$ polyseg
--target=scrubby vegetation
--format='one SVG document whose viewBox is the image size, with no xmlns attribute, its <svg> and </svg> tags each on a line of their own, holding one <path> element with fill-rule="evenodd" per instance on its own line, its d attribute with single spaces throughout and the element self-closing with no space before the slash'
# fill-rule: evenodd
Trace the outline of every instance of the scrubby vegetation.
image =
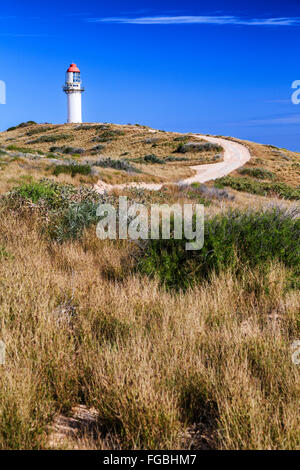
<svg viewBox="0 0 300 470">
<path fill-rule="evenodd" d="M 59 242 L 80 237 L 83 233 L 83 229 L 96 222 L 96 212 L 97 204 L 104 201 L 104 197 L 92 190 L 87 188 L 81 188 L 77 189 L 73 186 L 54 182 L 47 179 L 39 181 L 32 181 L 25 183 L 15 188 L 0 200 L 2 210 L 8 209 L 14 213 L 26 214 L 30 213 L 37 214 L 41 221 L 41 230 L 43 234 Z M 80 174 L 85 174 L 86 170 L 79 169 Z M 68 168 L 75 166 L 77 167 L 80 165 L 70 165 Z M 78 171 L 78 167 L 72 171 Z"/>
<path fill-rule="evenodd" d="M 106 147 L 100 144 L 96 146 L 94 146 L 91 150 L 91 151 L 96 153 L 99 152 L 100 152 Z"/>
<path fill-rule="evenodd" d="M 157 164 L 161 164 L 165 162 L 154 154 L 144 155 L 143 159 L 146 163 Z"/>
<path fill-rule="evenodd" d="M 75 129 L 79 131 L 83 130 L 87 131 L 92 130 L 96 130 L 96 131 L 100 130 L 104 130 L 109 129 L 109 125 L 105 124 L 99 124 L 101 125 L 94 124 L 88 125 L 90 124 L 84 124 L 77 126 Z"/>
<path fill-rule="evenodd" d="M 28 131 L 26 133 L 27 136 L 30 136 L 45 132 L 46 132 L 55 128 L 52 126 L 39 126 L 39 127 L 31 129 Z"/>
<path fill-rule="evenodd" d="M 174 152 L 184 153 L 191 152 L 202 152 L 212 150 L 219 152 L 223 152 L 223 148 L 216 144 L 208 142 L 190 142 L 186 143 L 181 143 Z"/>
<path fill-rule="evenodd" d="M 62 146 L 62 147 L 57 146 L 53 146 L 51 147 L 50 148 L 50 152 L 56 152 L 65 154 L 76 155 L 80 155 L 84 153 L 85 153 L 85 149 L 84 149 L 80 147 Z"/>
<path fill-rule="evenodd" d="M 294 218 L 291 213 L 276 208 L 265 212 L 255 212 L 249 211 L 245 213 L 238 211 L 229 212 L 225 214 L 218 215 L 205 221 L 204 244 L 203 249 L 196 251 L 189 251 L 185 250 L 186 239 L 178 240 L 173 239 L 162 241 L 153 240 L 148 243 L 139 265 L 142 272 L 159 277 L 168 287 L 185 288 L 198 281 L 209 278 L 212 272 L 219 274 L 222 270 L 231 269 L 236 274 L 243 273 L 245 269 L 258 267 L 262 269 L 274 261 L 278 261 L 295 270 L 295 275 L 300 275 L 300 218 Z"/>
<path fill-rule="evenodd" d="M 102 142 L 110 142 L 110 141 L 115 139 L 120 136 L 124 135 L 124 132 L 120 130 L 116 129 L 111 129 L 107 130 L 101 130 L 98 136 L 93 139 L 93 141 Z"/>
<path fill-rule="evenodd" d="M 64 125 L 54 125 L 45 123 L 40 125 L 32 125 L 25 129 L 20 128 L 13 133 L 0 133 L 0 146 L 10 144 L 23 149 L 24 154 L 32 153 L 31 149 L 42 152 L 40 155 L 46 158 L 51 158 L 64 161 L 64 155 L 71 155 L 79 163 L 83 163 L 83 157 L 100 154 L 105 158 L 111 158 L 111 160 L 126 160 L 130 162 L 141 171 L 145 182 L 172 182 L 192 176 L 194 172 L 189 166 L 201 163 L 209 163 L 215 161 L 215 149 L 207 148 L 198 153 L 191 150 L 184 153 L 174 153 L 179 144 L 189 143 L 206 143 L 191 135 L 185 136 L 172 133 L 152 130 L 144 126 L 118 125 L 105 123 L 101 124 Z M 142 176 L 138 176 L 138 171 L 121 171 L 117 168 L 109 167 L 102 168 L 101 179 L 106 183 L 114 184 L 141 181 Z M 43 170 L 43 159 L 36 159 L 29 155 L 10 156 L 14 158 L 21 157 L 31 161 L 28 166 L 35 167 L 36 171 L 32 171 L 37 178 L 38 166 L 43 176 L 48 176 L 47 170 Z M 61 173 L 60 179 L 70 183 L 69 176 L 63 177 Z M 64 135 L 70 136 L 70 142 L 66 139 L 58 140 Z M 77 177 L 74 182 L 81 183 Z M 155 154 L 155 158 L 146 156 Z M 6 182 L 3 186 L 10 187 Z M 19 164 L 25 165 L 25 161 Z"/>
<path fill-rule="evenodd" d="M 47 135 L 41 136 L 35 139 L 28 142 L 29 144 L 42 143 L 50 143 L 59 141 L 64 140 L 70 140 L 72 139 L 72 135 L 68 134 L 51 134 Z"/>
<path fill-rule="evenodd" d="M 275 174 L 263 168 L 253 168 L 245 167 L 238 170 L 238 171 L 241 175 L 245 175 L 264 180 L 267 179 L 273 179 L 275 178 Z"/>
<path fill-rule="evenodd" d="M 184 161 L 188 161 L 188 158 L 182 157 L 168 156 L 165 158 L 165 162 L 169 162 Z"/>
<path fill-rule="evenodd" d="M 292 343 L 300 338 L 300 300 L 299 205 L 287 199 L 297 199 L 297 154 L 285 151 L 289 161 L 272 148 L 258 145 L 243 177 L 237 173 L 214 183 L 185 185 L 165 185 L 158 191 L 146 190 L 139 186 L 115 190 L 112 194 L 100 194 L 87 185 L 99 178 L 115 183 L 131 181 L 173 181 L 190 176 L 189 162 L 214 161 L 217 149 L 206 149 L 199 156 L 195 151 L 173 154 L 178 146 L 192 141 L 194 137 L 149 130 L 141 126 L 92 125 L 66 126 L 67 132 L 73 137 L 72 146 L 51 147 L 46 141 L 27 147 L 26 129 L 12 134 L 0 133 L 1 156 L 0 189 L 0 339 L 6 346 L 6 363 L 0 368 L 0 449 L 46 449 L 50 448 L 113 449 L 298 449 L 300 445 L 299 387 L 300 367 L 292 361 Z M 99 240 L 96 235 L 98 203 L 112 203 L 117 209 L 119 193 L 127 194 L 129 207 L 134 202 L 146 204 L 205 204 L 204 248 L 197 251 L 185 251 L 185 240 L 146 241 Z M 63 415 L 61 421 L 73 423 L 74 410 L 80 406 L 93 412 L 94 428 L 81 427 L 77 435 L 65 435 L 65 425 L 58 432 L 63 440 L 58 439 L 52 424 L 58 415 Z M 89 157 L 93 139 L 110 130 L 122 131 L 122 135 L 108 139 L 101 157 Z M 251 191 L 246 195 L 228 188 L 238 180 Z M 155 144 L 155 159 L 143 160 Z M 271 195 L 287 200 L 268 200 Z"/>
<path fill-rule="evenodd" d="M 32 148 L 24 147 L 17 146 L 13 144 L 6 146 L 7 151 L 8 150 L 11 151 L 15 151 L 23 153 L 37 153 L 41 155 L 44 153 L 40 150 Z"/>
<path fill-rule="evenodd" d="M 204 184 L 196 183 L 192 183 L 191 185 L 183 184 L 179 185 L 179 190 L 184 193 L 187 193 L 189 197 L 193 198 L 194 196 L 201 195 L 205 198 L 212 199 L 210 198 L 221 200 L 234 200 L 235 196 L 227 191 L 223 189 L 219 189 L 215 187 L 210 187 Z"/>
<path fill-rule="evenodd" d="M 77 164 L 73 163 L 75 164 L 63 164 L 55 165 L 53 168 L 53 173 L 56 177 L 57 176 L 62 173 L 69 174 L 73 177 L 77 174 L 86 175 L 92 174 L 91 173 L 91 169 L 90 165 L 84 164 Z"/>
<path fill-rule="evenodd" d="M 17 129 L 26 127 L 38 124 L 34 121 L 28 121 L 26 122 L 20 123 L 19 125 L 10 127 L 7 130 L 7 132 L 12 131 Z"/>
<path fill-rule="evenodd" d="M 119 170 L 123 170 L 129 173 L 142 173 L 139 169 L 135 167 L 126 160 L 114 159 L 112 159 L 108 157 L 109 158 L 103 158 L 96 160 L 98 161 L 93 161 L 90 163 L 94 166 L 98 166 L 104 168 L 113 168 Z"/>
<path fill-rule="evenodd" d="M 219 188 L 230 187 L 238 191 L 242 191 L 254 194 L 266 196 L 276 196 L 287 199 L 296 200 L 300 200 L 300 189 L 295 188 L 290 186 L 285 183 L 275 182 L 260 182 L 251 180 L 247 178 L 227 176 L 216 180 L 214 185 Z"/>
</svg>

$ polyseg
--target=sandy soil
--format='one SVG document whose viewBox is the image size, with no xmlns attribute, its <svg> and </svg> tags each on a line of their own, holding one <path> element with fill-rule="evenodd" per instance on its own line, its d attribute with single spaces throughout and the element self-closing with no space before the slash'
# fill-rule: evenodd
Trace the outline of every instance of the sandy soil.
<svg viewBox="0 0 300 470">
<path fill-rule="evenodd" d="M 193 166 L 190 167 L 197 172 L 195 175 L 186 179 L 185 179 L 173 184 L 189 184 L 197 182 L 202 183 L 222 177 L 230 173 L 236 169 L 244 165 L 251 157 L 249 150 L 241 144 L 217 137 L 211 137 L 200 135 L 195 135 L 197 137 L 222 146 L 224 149 L 224 159 L 222 162 Z M 134 187 L 156 191 L 162 188 L 163 184 L 147 183 L 132 183 L 116 185 L 109 185 L 100 180 L 94 187 L 97 192 L 102 193 L 115 189 L 121 189 L 127 187 Z"/>
</svg>

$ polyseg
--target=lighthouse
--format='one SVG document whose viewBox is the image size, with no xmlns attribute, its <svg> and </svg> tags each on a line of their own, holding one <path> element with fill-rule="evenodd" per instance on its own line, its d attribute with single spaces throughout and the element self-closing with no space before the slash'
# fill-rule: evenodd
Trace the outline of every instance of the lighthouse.
<svg viewBox="0 0 300 470">
<path fill-rule="evenodd" d="M 67 94 L 68 106 L 68 123 L 82 123 L 81 97 L 81 93 L 85 90 L 81 85 L 80 71 L 76 64 L 72 63 L 66 72 L 66 77 L 65 84 L 62 90 Z"/>
</svg>

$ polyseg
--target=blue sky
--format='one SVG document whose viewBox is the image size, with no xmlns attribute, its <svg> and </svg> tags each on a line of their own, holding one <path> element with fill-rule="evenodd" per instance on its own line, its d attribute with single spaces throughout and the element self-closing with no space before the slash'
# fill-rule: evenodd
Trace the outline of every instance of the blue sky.
<svg viewBox="0 0 300 470">
<path fill-rule="evenodd" d="M 238 1 L 159 1 L 155 0 L 139 2 L 135 0 L 107 2 L 93 1 L 12 1 L 0 6 L 0 80 L 5 81 L 7 89 L 7 104 L 0 106 L 0 131 L 19 122 L 32 119 L 41 122 L 63 123 L 66 119 L 66 97 L 62 91 L 65 71 L 71 62 L 78 63 L 86 90 L 83 96 L 83 120 L 89 122 L 139 123 L 161 129 L 229 135 L 288 148 L 300 151 L 300 106 L 291 104 L 292 82 L 300 78 L 298 51 L 297 47 L 300 36 L 300 2 L 291 0 L 281 1 L 272 0 L 244 2 Z"/>
</svg>

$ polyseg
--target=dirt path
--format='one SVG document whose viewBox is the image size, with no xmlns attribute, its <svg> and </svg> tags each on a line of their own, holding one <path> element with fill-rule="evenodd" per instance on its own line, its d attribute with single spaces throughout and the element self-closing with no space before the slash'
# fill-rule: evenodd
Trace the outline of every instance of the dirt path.
<svg viewBox="0 0 300 470">
<path fill-rule="evenodd" d="M 194 182 L 202 183 L 225 176 L 246 163 L 251 157 L 249 150 L 244 146 L 236 142 L 217 137 L 210 137 L 197 134 L 195 136 L 215 144 L 221 145 L 224 149 L 224 159 L 222 162 L 202 165 L 191 166 L 191 168 L 196 171 L 195 175 L 186 179 L 173 183 L 178 185 L 196 183 Z M 153 183 L 131 183 L 115 185 L 107 184 L 100 180 L 96 184 L 94 188 L 97 192 L 102 193 L 114 189 L 121 189 L 127 187 L 133 187 L 155 191 L 160 190 L 165 183 L 161 183 L 157 184 Z"/>
</svg>

